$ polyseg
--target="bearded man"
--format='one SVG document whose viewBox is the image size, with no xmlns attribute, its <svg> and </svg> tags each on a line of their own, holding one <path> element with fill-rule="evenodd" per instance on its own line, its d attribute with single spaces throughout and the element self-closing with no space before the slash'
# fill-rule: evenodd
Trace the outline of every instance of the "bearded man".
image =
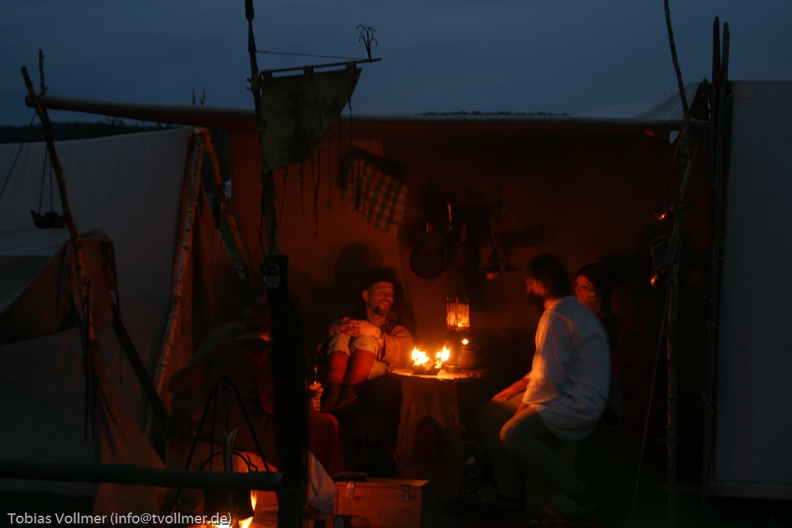
<svg viewBox="0 0 792 528">
<path fill-rule="evenodd" d="M 597 505 L 592 492 L 578 477 L 566 456 L 576 443 L 591 434 L 599 422 L 606 405 L 610 378 L 610 358 L 607 338 L 604 329 L 594 314 L 571 296 L 566 271 L 558 259 L 549 255 L 542 255 L 532 259 L 527 268 L 525 278 L 526 292 L 530 300 L 544 310 L 539 322 L 535 338 L 536 347 L 530 371 L 483 405 L 479 412 L 479 424 L 494 467 L 499 498 L 505 501 L 525 502 L 527 509 L 533 513 L 538 509 L 544 514 L 555 517 L 578 517 L 588 513 Z M 524 491 L 519 468 L 527 469 L 528 482 L 542 484 L 529 486 Z"/>
<path fill-rule="evenodd" d="M 388 273 L 376 273 L 369 276 L 364 283 L 361 295 L 362 305 L 353 316 L 340 319 L 330 325 L 326 347 L 327 381 L 320 410 L 338 415 L 348 414 L 357 403 L 359 387 L 363 382 L 380 376 L 404 363 L 413 346 L 411 332 L 396 321 L 393 309 L 395 290 L 395 280 Z"/>
</svg>

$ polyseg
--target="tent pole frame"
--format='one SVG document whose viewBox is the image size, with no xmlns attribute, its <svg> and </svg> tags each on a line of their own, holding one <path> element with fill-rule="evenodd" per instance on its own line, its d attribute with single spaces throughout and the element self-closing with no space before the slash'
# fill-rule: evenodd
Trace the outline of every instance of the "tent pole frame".
<svg viewBox="0 0 792 528">
<path fill-rule="evenodd" d="M 82 253 L 82 246 L 71 211 L 65 182 L 64 173 L 56 151 L 51 122 L 48 117 L 47 110 L 36 93 L 26 68 L 22 66 L 21 70 L 29 96 L 33 103 L 44 128 L 46 144 L 58 184 L 63 212 L 66 221 L 75 255 L 75 272 L 78 281 L 79 309 L 80 330 L 84 353 L 89 354 L 89 343 L 95 341 L 94 327 L 89 308 L 89 282 L 85 275 Z M 164 425 L 167 420 L 167 412 L 158 395 L 155 391 L 136 350 L 120 319 L 120 312 L 114 302 L 113 307 L 114 321 L 113 326 L 136 374 L 152 404 L 158 417 Z M 43 71 L 41 75 L 43 86 Z"/>
<path fill-rule="evenodd" d="M 711 486 L 712 469 L 715 446 L 716 408 L 716 369 L 719 344 L 721 292 L 725 237 L 726 200 L 729 171 L 731 132 L 731 96 L 728 79 L 729 44 L 730 38 L 728 23 L 724 24 L 721 47 L 720 20 L 715 17 L 713 33 L 713 70 L 711 131 L 710 186 L 710 218 L 709 222 L 710 264 L 710 279 L 708 291 L 709 307 L 707 324 L 708 338 L 707 359 L 705 377 L 705 387 L 702 393 L 704 405 L 701 488 L 700 500 L 704 504 L 708 503 Z"/>
<path fill-rule="evenodd" d="M 171 297 L 171 306 L 154 376 L 153 386 L 155 393 L 159 394 L 163 387 L 168 364 L 173 351 L 178 324 L 182 320 L 183 302 L 183 295 L 185 276 L 192 260 L 192 252 L 194 239 L 196 212 L 201 188 L 201 181 L 200 177 L 204 150 L 202 141 L 197 140 L 197 135 L 195 131 L 191 131 L 190 135 L 189 148 L 191 155 L 189 164 L 185 171 L 189 178 L 187 187 L 184 191 L 186 195 L 185 211 L 182 220 L 182 229 Z M 150 438 L 152 431 L 152 425 L 149 414 L 145 428 L 145 435 Z"/>
<path fill-rule="evenodd" d="M 81 333 L 84 348 L 87 352 L 87 343 L 95 339 L 93 326 L 88 309 L 89 298 L 88 291 L 89 285 L 85 275 L 81 243 L 71 210 L 64 176 L 64 172 L 56 150 L 51 122 L 48 116 L 47 111 L 36 93 L 26 68 L 22 66 L 21 70 L 29 96 L 33 101 L 36 112 L 42 123 L 50 162 L 54 170 L 59 191 L 63 213 L 66 222 L 75 256 L 75 272 L 78 282 L 79 308 L 81 323 Z M 43 73 L 40 74 L 43 80 Z M 39 54 L 41 60 L 41 50 Z"/>
<path fill-rule="evenodd" d="M 204 146 L 208 155 L 212 166 L 217 192 L 220 202 L 220 208 L 223 215 L 230 228 L 234 243 L 243 267 L 245 278 L 251 287 L 255 285 L 251 275 L 250 259 L 248 251 L 241 236 L 239 227 L 233 206 L 226 193 L 225 186 L 216 150 L 213 143 L 210 132 L 207 128 L 201 127 L 200 129 L 204 143 Z M 220 218 L 215 220 L 219 224 Z"/>
</svg>

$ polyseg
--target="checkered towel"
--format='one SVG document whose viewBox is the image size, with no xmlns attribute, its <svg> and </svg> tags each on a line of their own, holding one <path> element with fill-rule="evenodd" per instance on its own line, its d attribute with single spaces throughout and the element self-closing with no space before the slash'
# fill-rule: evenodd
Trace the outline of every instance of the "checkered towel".
<svg viewBox="0 0 792 528">
<path fill-rule="evenodd" d="M 395 236 L 404 213 L 408 187 L 398 178 L 388 174 L 383 167 L 372 158 L 361 156 L 354 156 L 349 165 L 346 194 L 356 212 L 364 218 L 368 223 L 389 234 Z"/>
</svg>

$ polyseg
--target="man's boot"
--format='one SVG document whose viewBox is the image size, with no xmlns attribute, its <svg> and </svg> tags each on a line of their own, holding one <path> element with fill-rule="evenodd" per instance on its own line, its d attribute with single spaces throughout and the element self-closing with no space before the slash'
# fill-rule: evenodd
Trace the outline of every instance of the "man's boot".
<svg viewBox="0 0 792 528">
<path fill-rule="evenodd" d="M 376 357 L 375 353 L 370 351 L 359 349 L 355 349 L 351 354 L 349 358 L 349 364 L 347 374 L 347 381 L 343 388 L 340 400 L 331 412 L 338 417 L 349 415 L 355 408 L 358 401 L 358 390 L 363 381 L 367 379 L 370 373 Z"/>
<path fill-rule="evenodd" d="M 324 390 L 322 397 L 322 402 L 320 408 L 320 412 L 330 412 L 335 408 L 339 401 L 342 390 L 342 384 L 335 382 L 328 382 Z"/>
<path fill-rule="evenodd" d="M 337 417 L 341 418 L 349 416 L 355 410 L 358 399 L 358 393 L 359 384 L 353 385 L 345 384 L 341 393 L 340 401 L 336 405 L 330 412 Z"/>
</svg>

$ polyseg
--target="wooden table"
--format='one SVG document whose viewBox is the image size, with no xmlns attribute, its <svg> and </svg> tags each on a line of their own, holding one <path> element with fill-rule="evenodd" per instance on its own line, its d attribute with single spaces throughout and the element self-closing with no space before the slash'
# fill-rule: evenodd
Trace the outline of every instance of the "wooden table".
<svg viewBox="0 0 792 528">
<path fill-rule="evenodd" d="M 460 495 L 465 464 L 462 442 L 463 427 L 461 422 L 457 391 L 459 383 L 467 383 L 481 378 L 485 372 L 481 370 L 465 370 L 449 373 L 442 370 L 436 375 L 415 375 L 409 367 L 391 371 L 402 379 L 402 400 L 396 448 L 397 469 L 401 478 L 430 480 L 431 493 L 441 499 L 457 499 Z"/>
</svg>

